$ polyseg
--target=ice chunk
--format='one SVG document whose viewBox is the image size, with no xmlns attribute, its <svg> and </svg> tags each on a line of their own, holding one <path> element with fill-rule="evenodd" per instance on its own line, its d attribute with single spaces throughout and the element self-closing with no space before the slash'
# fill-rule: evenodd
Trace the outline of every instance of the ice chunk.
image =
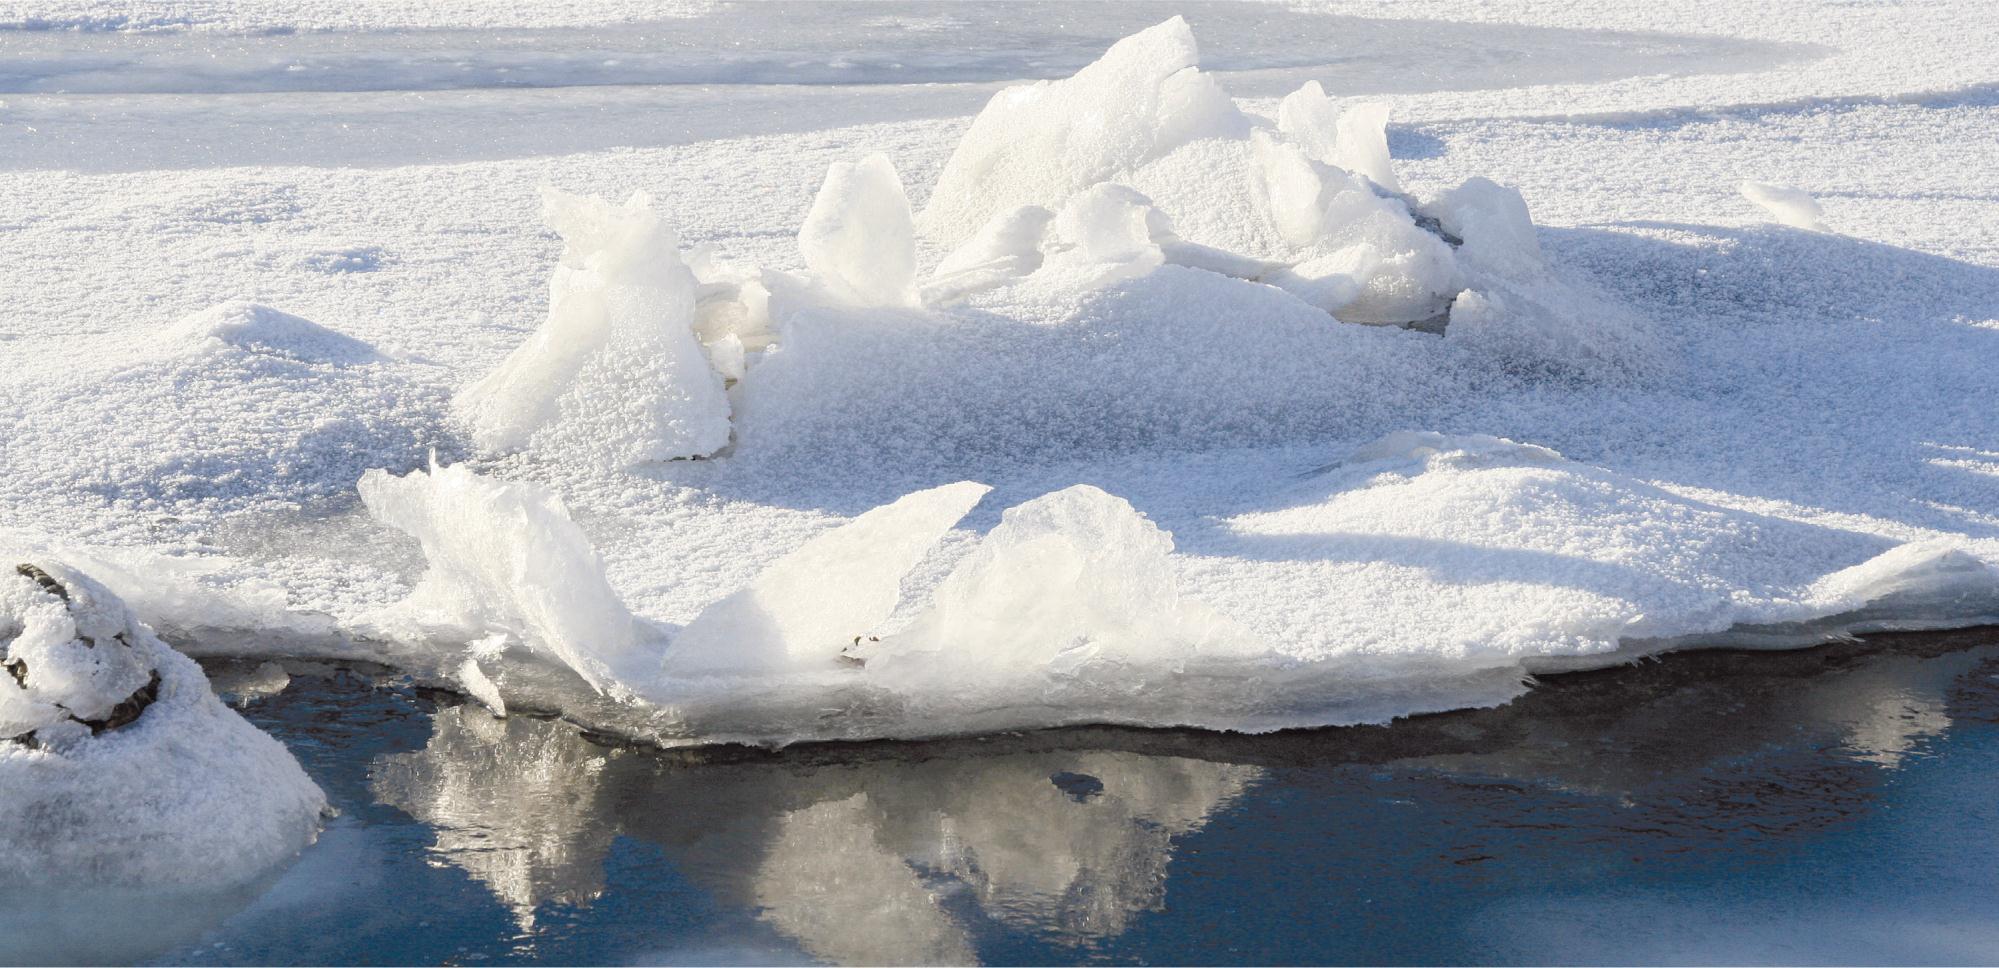
<svg viewBox="0 0 1999 968">
<path fill-rule="evenodd" d="M 1400 184 L 1393 170 L 1386 139 L 1387 105 L 1380 102 L 1362 102 L 1350 106 L 1341 114 L 1337 126 L 1337 147 L 1333 163 L 1343 169 L 1365 176 L 1375 184 L 1390 192 L 1401 192 Z"/>
<path fill-rule="evenodd" d="M 358 484 L 361 498 L 372 516 L 418 539 L 428 568 L 409 598 L 385 617 L 390 627 L 415 637 L 451 637 L 463 642 L 502 632 L 566 665 L 599 691 L 619 681 L 643 681 L 650 673 L 634 619 L 610 587 L 598 555 L 558 498 L 537 487 L 479 476 L 465 466 L 433 467 L 398 477 L 381 470 L 369 471 Z"/>
<path fill-rule="evenodd" d="M 799 240 L 806 264 L 834 296 L 856 306 L 910 307 L 917 305 L 914 228 L 909 203 L 896 171 L 885 155 L 876 153 L 854 163 L 838 162 L 832 164 L 800 231 Z"/>
<path fill-rule="evenodd" d="M 882 652 L 897 661 L 925 652 L 939 654 L 939 666 L 978 675 L 1070 675 L 1087 666 L 1189 654 L 1227 639 L 1232 630 L 1222 618 L 1181 596 L 1170 556 L 1173 538 L 1122 499 L 1089 485 L 1075 485 L 1006 510 L 1001 521 L 935 590 L 931 608 L 906 631 L 883 643 Z"/>
<path fill-rule="evenodd" d="M 480 449 L 494 454 L 528 448 L 605 467 L 709 454 L 729 443 L 729 406 L 721 381 L 694 335 L 696 279 L 678 255 L 677 238 L 641 192 L 622 205 L 545 189 L 544 218 L 564 237 L 565 249 L 550 285 L 549 320 L 492 373 L 459 393 L 454 405 Z"/>
<path fill-rule="evenodd" d="M 1096 288 L 1143 276 L 1164 264 L 1164 255 L 1154 239 L 1155 233 L 1171 236 L 1171 226 L 1146 196 L 1119 184 L 1101 183 L 1072 198 L 1055 217 L 1051 230 L 1052 237 L 1042 268 L 1036 273 L 1037 281 L 1077 289 Z"/>
<path fill-rule="evenodd" d="M 316 836 L 325 798 L 281 744 L 261 733 L 216 699 L 199 667 L 158 640 L 107 588 L 63 563 L 45 557 L 15 566 L 12 560 L 0 577 L 0 817 L 0 886 L 34 885 L 43 890 L 127 888 L 212 890 L 244 884 L 292 858 Z"/>
<path fill-rule="evenodd" d="M 1743 181 L 1739 189 L 1743 196 L 1760 207 L 1780 224 L 1809 231 L 1827 232 L 1831 230 L 1824 222 L 1821 206 L 1811 195 L 1799 189 L 1752 181 Z"/>
<path fill-rule="evenodd" d="M 930 304 L 947 303 L 973 293 L 1002 285 L 1034 272 L 1043 262 L 1042 243 L 1055 214 L 1039 206 L 1024 206 L 1014 210 L 994 215 L 980 231 L 946 256 L 934 269 L 932 279 L 923 289 L 923 302 Z"/>
<path fill-rule="evenodd" d="M 1293 248 L 1304 248 L 1317 241 L 1323 231 L 1326 211 L 1320 197 L 1325 182 L 1303 149 L 1296 145 L 1270 137 L 1267 132 L 1257 131 L 1251 139 L 1257 173 L 1271 219 L 1282 239 Z"/>
<path fill-rule="evenodd" d="M 669 677 L 721 672 L 781 671 L 829 666 L 842 650 L 877 630 L 894 609 L 903 577 L 990 489 L 981 483 L 962 482 L 908 494 L 819 536 L 769 566 L 749 586 L 706 608 L 674 638 L 664 666 Z"/>
<path fill-rule="evenodd" d="M 1342 119 L 1335 103 L 1325 92 L 1319 81 L 1308 81 L 1280 101 L 1277 116 L 1278 130 L 1314 161 L 1329 164 L 1338 164 L 1341 156 L 1338 146 Z"/>
<path fill-rule="evenodd" d="M 998 93 L 979 114 L 942 171 L 919 223 L 924 233 L 954 244 L 973 234 L 995 214 L 1031 204 L 1056 208 L 1070 195 L 1200 137 L 1242 136 L 1248 123 L 1212 79 L 1198 71 L 1198 48 L 1186 20 L 1177 17 L 1118 41 L 1097 61 L 1070 78 L 1012 87 Z"/>
<path fill-rule="evenodd" d="M 1531 275 L 1545 267 L 1537 235 L 1524 199 L 1519 192 L 1481 177 L 1472 177 L 1423 208 L 1435 216 L 1443 229 L 1462 241 L 1456 253 L 1481 268 L 1518 278 Z"/>
<path fill-rule="evenodd" d="M 496 684 L 484 672 L 476 659 L 468 658 L 458 668 L 456 678 L 470 696 L 484 707 L 495 717 L 503 718 L 507 715 L 506 704 Z"/>
</svg>

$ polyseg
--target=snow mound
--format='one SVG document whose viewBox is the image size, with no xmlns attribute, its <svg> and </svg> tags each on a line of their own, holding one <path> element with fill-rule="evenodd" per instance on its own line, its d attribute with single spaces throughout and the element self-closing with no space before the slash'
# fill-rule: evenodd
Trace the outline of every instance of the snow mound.
<svg viewBox="0 0 1999 968">
<path fill-rule="evenodd" d="M 0 766 L 0 879 L 11 888 L 132 888 L 210 890 L 245 883 L 287 861 L 316 837 L 325 798 L 286 750 L 229 710 L 215 696 L 198 666 L 166 646 L 104 586 L 60 562 L 44 558 L 0 573 Z"/>
<path fill-rule="evenodd" d="M 367 343 L 278 310 L 246 302 L 228 302 L 178 321 L 78 353 L 72 366 L 42 368 L 0 380 L 0 406 L 11 452 L 36 455 L 35 461 L 12 461 L 4 486 L 23 495 L 57 493 L 142 509 L 186 500 L 231 500 L 279 504 L 340 496 L 367 467 L 413 465 L 436 440 L 444 399 L 435 370 L 384 355 Z"/>
<path fill-rule="evenodd" d="M 551 280 L 548 322 L 489 374 L 459 393 L 453 406 L 482 452 L 534 450 L 606 468 L 710 454 L 729 443 L 729 405 L 722 380 L 695 334 L 699 281 L 680 256 L 677 237 L 641 192 L 619 207 L 599 198 L 575 196 L 550 189 L 544 191 L 544 218 L 565 240 L 562 258 Z"/>
<path fill-rule="evenodd" d="M 191 347 L 231 348 L 248 353 L 278 357 L 304 363 L 320 363 L 344 366 L 382 362 L 386 358 L 372 346 L 303 318 L 248 301 L 229 301 L 188 317 L 173 326 L 170 339 Z"/>
</svg>

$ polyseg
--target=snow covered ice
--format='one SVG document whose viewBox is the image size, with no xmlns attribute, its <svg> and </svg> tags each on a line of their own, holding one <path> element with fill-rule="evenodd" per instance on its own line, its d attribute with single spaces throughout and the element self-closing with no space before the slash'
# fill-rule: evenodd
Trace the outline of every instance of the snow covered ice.
<svg viewBox="0 0 1999 968">
<path fill-rule="evenodd" d="M 52 558 L 34 554 L 0 574 L 0 667 L 9 674 L 0 681 L 0 815 L 0 903 L 10 919 L 39 909 L 36 895 L 67 889 L 150 889 L 171 892 L 215 890 L 247 883 L 296 855 L 318 832 L 324 797 L 287 750 L 220 703 L 198 665 L 166 645 L 105 586 Z"/>
<path fill-rule="evenodd" d="M 1528 675 L 1718 644 L 1802 646 L 1856 630 L 1963 625 L 1999 618 L 1999 441 L 1990 358 L 1999 290 L 1986 223 L 1931 206 L 1920 219 L 1803 160 L 1715 158 L 1723 139 L 1686 139 L 1665 155 L 1643 138 L 1750 121 L 1690 114 L 1704 76 L 1626 77 L 1606 61 L 1540 69 L 1576 106 L 1556 119 L 1517 82 L 1366 86 L 1288 48 L 1203 58 L 1204 27 L 1243 13 L 1207 8 L 1133 23 L 1038 67 L 908 62 L 938 82 L 932 109 L 872 59 L 852 69 L 881 90 L 842 108 L 801 84 L 766 129 L 725 127 L 759 96 L 760 61 L 716 81 L 714 128 L 663 147 L 587 150 L 622 122 L 576 116 L 572 152 L 425 166 L 365 152 L 282 166 L 137 175 L 18 171 L 21 251 L 37 275 L 89 293 L 64 302 L 26 281 L 0 393 L 8 413 L 0 525 L 60 547 L 177 647 L 207 655 L 370 657 L 471 695 L 491 711 L 557 712 L 598 729 L 667 744 L 911 737 L 1103 722 L 1257 730 L 1379 720 L 1517 697 Z M 1817 33 L 1714 48 L 1750 104 L 1789 104 L 1805 83 L 1886 84 L 1872 57 L 1777 63 L 1857 41 L 1873 14 L 1846 10 Z M 84 34 L 48 38 L 106 58 L 76 89 L 157 91 L 178 51 L 112 53 Z M 593 38 L 544 24 L 559 54 L 536 70 L 651 83 L 688 67 L 657 51 L 617 72 L 562 52 Z M 218 64 L 192 79 L 249 120 L 283 79 Z M 349 111 L 361 71 L 308 33 L 272 43 L 328 68 L 307 80 Z M 138 254 L 87 277 L 74 267 L 136 226 Z M 387 66 L 415 89 L 452 86 L 415 54 Z M 1490 24 L 1482 42 L 1532 57 L 1532 32 Z M 177 262 L 146 240 L 159 233 L 201 240 L 205 255 Z M 1756 124 L 1804 126 L 1788 109 L 1757 109 Z M 479 107 L 534 116 L 528 93 Z M 518 67 L 487 51 L 466 77 Z M 1950 195 L 1935 168 L 1910 198 Z M 810 41 L 772 24 L 772 49 Z"/>
</svg>

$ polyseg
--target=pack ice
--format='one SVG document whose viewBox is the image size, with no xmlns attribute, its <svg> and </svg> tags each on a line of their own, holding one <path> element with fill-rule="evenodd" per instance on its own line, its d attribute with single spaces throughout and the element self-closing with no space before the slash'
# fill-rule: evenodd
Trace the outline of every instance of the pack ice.
<svg viewBox="0 0 1999 968">
<path fill-rule="evenodd" d="M 1501 420 L 1560 427 L 1565 410 L 1645 405 L 1692 368 L 1675 331 L 1644 317 L 1547 252 L 1520 193 L 1479 176 L 1419 199 L 1396 177 L 1382 105 L 1346 102 L 1309 83 L 1261 117 L 1245 112 L 1201 66 L 1193 33 L 1178 17 L 1123 40 L 1074 76 L 1001 90 L 973 121 L 930 185 L 909 181 L 880 153 L 835 162 L 806 210 L 789 272 L 686 246 L 648 196 L 617 203 L 549 190 L 542 217 L 563 238 L 544 325 L 487 374 L 465 374 L 449 405 L 397 403 L 386 412 L 472 459 L 423 462 L 404 446 L 359 480 L 365 510 L 419 559 L 405 600 L 349 591 L 290 558 L 268 563 L 273 581 L 293 573 L 341 637 L 470 693 L 495 714 L 532 709 L 663 744 L 907 737 L 1101 722 L 1253 730 L 1358 722 L 1509 699 L 1533 673 L 1614 663 L 1656 651 L 1713 645 L 1798 646 L 1859 630 L 1973 623 L 1999 616 L 1999 547 L 1946 532 L 1883 534 L 1617 469 L 1612 435 L 1549 446 L 1478 432 Z M 319 348 L 312 394 L 357 367 L 388 386 L 430 387 L 411 363 Z M 297 324 L 263 324 L 234 347 L 331 345 Z M 1817 215 L 1805 199 L 1759 186 L 1749 196 L 1794 223 Z M 323 405 L 318 397 L 276 395 L 276 410 Z M 133 602 L 165 598 L 128 575 Z"/>
</svg>

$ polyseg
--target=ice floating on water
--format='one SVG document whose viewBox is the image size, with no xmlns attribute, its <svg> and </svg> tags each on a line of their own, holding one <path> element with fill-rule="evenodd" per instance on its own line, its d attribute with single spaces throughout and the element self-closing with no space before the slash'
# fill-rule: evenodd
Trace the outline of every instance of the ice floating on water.
<svg viewBox="0 0 1999 968">
<path fill-rule="evenodd" d="M 1685 644 L 1818 639 L 1840 629 L 1906 626 L 1934 613 L 1999 616 L 1999 570 L 1948 545 L 1897 546 L 1881 539 L 1716 507 L 1533 446 L 1489 436 L 1409 432 L 1388 435 L 1307 476 L 1245 499 L 1186 550 L 1121 498 L 1082 484 L 1014 506 L 938 583 L 906 588 L 905 577 L 986 490 L 966 483 L 915 493 L 829 531 L 778 561 L 743 589 L 709 606 L 676 635 L 634 636 L 612 661 L 548 650 L 633 705 L 594 704 L 533 676 L 521 681 L 535 705 L 566 707 L 580 722 L 665 743 L 903 737 L 1096 721 L 1254 730 L 1372 720 L 1388 715 L 1505 701 L 1531 671 L 1590 667 Z M 529 641 L 615 642 L 630 621 L 573 533 L 556 552 L 564 565 L 517 583 L 542 617 Z M 456 517 L 448 529 L 476 535 L 523 530 L 523 517 L 505 501 L 432 502 L 422 513 Z M 477 566 L 437 556 L 503 553 L 425 543 L 435 577 Z M 522 491 L 454 467 L 454 488 L 499 493 Z M 620 629 L 578 636 L 603 616 L 619 616 Z M 505 602 L 494 577 L 480 594 Z M 421 535 L 444 528 L 397 522 Z"/>
<path fill-rule="evenodd" d="M 1743 181 L 1740 186 L 1740 193 L 1747 199 L 1756 204 L 1780 224 L 1809 231 L 1831 231 L 1824 223 L 1821 206 L 1811 195 L 1799 189 L 1752 181 Z"/>
<path fill-rule="evenodd" d="M 565 238 L 562 259 L 550 283 L 549 321 L 490 374 L 460 393 L 454 404 L 480 449 L 495 453 L 531 448 L 609 469 L 646 461 L 708 455 L 729 442 L 729 405 L 721 379 L 695 335 L 698 279 L 682 260 L 676 235 L 640 193 L 621 206 L 547 189 L 544 194 L 544 218 Z"/>
<path fill-rule="evenodd" d="M 161 642 L 103 585 L 53 559 L 38 558 L 0 575 L 0 765 L 0 884 L 88 888 L 217 889 L 247 882 L 289 859 L 315 838 L 325 798 L 283 746 L 250 725 L 216 699 L 199 667 Z"/>
</svg>

